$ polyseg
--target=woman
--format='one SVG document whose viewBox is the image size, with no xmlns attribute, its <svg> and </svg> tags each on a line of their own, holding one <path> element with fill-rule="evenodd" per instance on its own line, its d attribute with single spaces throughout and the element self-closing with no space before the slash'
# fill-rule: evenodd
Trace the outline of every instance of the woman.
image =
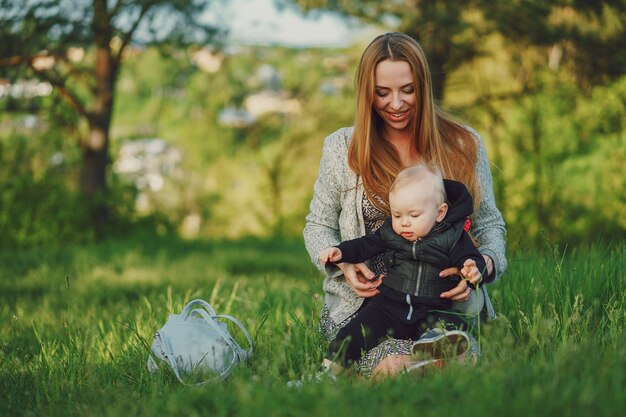
<svg viewBox="0 0 626 417">
<path fill-rule="evenodd" d="M 489 269 L 482 283 L 491 283 L 500 277 L 506 268 L 504 220 L 495 205 L 491 175 L 484 146 L 478 134 L 454 120 L 436 105 L 433 98 L 431 78 L 425 54 L 417 42 L 405 34 L 387 33 L 374 39 L 363 53 L 356 74 L 357 105 L 354 128 L 341 128 L 325 139 L 318 175 L 304 231 L 305 245 L 315 265 L 326 274 L 324 284 L 325 298 L 321 316 L 321 328 L 328 339 L 332 340 L 339 329 L 346 325 L 368 298 L 376 295 L 385 267 L 381 259 L 371 259 L 369 268 L 364 264 L 339 264 L 337 268 L 323 268 L 318 257 L 321 250 L 375 231 L 389 215 L 388 190 L 400 170 L 421 161 L 437 164 L 446 178 L 463 182 L 474 198 L 475 213 L 470 231 L 479 244 L 479 249 Z M 385 342 L 369 351 L 356 366 L 362 374 L 392 374 L 401 371 L 410 359 L 410 348 L 414 341 L 397 340 Z M 484 285 L 473 292 L 462 279 L 458 286 L 440 295 L 454 301 L 454 309 L 473 319 L 496 316 Z M 459 273 L 457 268 L 448 268 L 439 275 L 444 279 Z"/>
</svg>

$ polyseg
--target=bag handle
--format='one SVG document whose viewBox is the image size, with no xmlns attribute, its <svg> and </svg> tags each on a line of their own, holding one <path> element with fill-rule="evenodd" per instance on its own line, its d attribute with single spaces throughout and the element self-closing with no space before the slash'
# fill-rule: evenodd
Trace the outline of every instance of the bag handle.
<svg viewBox="0 0 626 417">
<path fill-rule="evenodd" d="M 238 353 L 241 349 L 231 337 L 223 331 L 221 327 L 215 323 L 211 316 L 215 316 L 216 313 L 212 306 L 206 301 L 201 299 L 194 299 L 186 304 L 180 314 L 181 320 L 187 320 L 190 315 L 194 313 L 199 314 L 207 323 L 210 326 Z M 208 379 L 197 383 L 189 384 L 183 380 L 171 347 L 167 338 L 160 338 L 163 342 L 167 359 L 172 368 L 177 379 L 184 385 L 201 385 L 211 381 L 225 379 L 232 371 L 234 364 L 233 362 L 220 374 Z M 200 305 L 203 308 L 193 308 Z"/>
<path fill-rule="evenodd" d="M 206 301 L 201 299 L 194 299 L 186 304 L 186 305 L 181 312 L 181 318 L 185 321 L 195 306 L 199 305 L 203 307 L 208 311 L 211 316 L 215 316 L 216 313 L 212 306 Z"/>
<path fill-rule="evenodd" d="M 190 315 L 195 313 L 201 316 L 208 325 L 212 328 L 226 341 L 236 354 L 239 361 L 243 362 L 252 354 L 252 342 L 248 333 L 241 323 L 238 320 L 231 316 L 223 315 L 218 315 L 210 316 L 204 309 L 195 309 L 191 311 Z M 221 317 L 226 318 L 234 322 L 244 333 L 251 347 L 248 351 L 243 350 L 237 343 L 231 335 L 220 326 L 218 324 L 215 319 Z"/>
<path fill-rule="evenodd" d="M 194 299 L 188 303 L 181 312 L 180 317 L 185 321 L 191 314 L 195 313 L 202 317 L 207 324 L 217 332 L 233 349 L 237 355 L 239 361 L 243 362 L 251 356 L 253 349 L 252 339 L 242 323 L 232 316 L 228 315 L 217 315 L 212 306 L 204 300 L 200 299 Z M 171 347 L 167 338 L 160 338 L 164 346 L 166 356 L 178 380 L 185 385 L 201 385 L 214 380 L 224 380 L 232 371 L 232 369 L 236 362 L 232 362 L 224 371 L 212 378 L 193 384 L 186 383 L 181 376 L 180 372 Z M 226 330 L 225 332 L 216 322 L 214 318 L 223 318 L 229 320 L 237 325 L 244 334 L 250 346 L 248 350 L 243 350 Z M 199 306 L 204 308 L 193 308 Z"/>
<path fill-rule="evenodd" d="M 211 326 L 226 340 L 227 340 L 239 355 L 241 360 L 244 361 L 251 357 L 253 350 L 253 343 L 249 334 L 241 322 L 234 317 L 229 315 L 218 315 L 210 304 L 204 300 L 200 299 L 195 299 L 186 304 L 181 314 L 182 319 L 185 320 L 194 312 L 200 314 L 205 320 Z M 221 327 L 215 324 L 213 320 L 215 317 L 229 320 L 237 325 L 246 337 L 250 348 L 244 351 L 234 340 L 231 335 L 223 331 Z M 209 317 L 207 317 L 202 309 L 191 309 L 198 305 L 202 306 L 209 313 Z"/>
<path fill-rule="evenodd" d="M 249 345 L 249 349 L 244 350 L 235 342 L 237 346 L 238 350 L 242 356 L 242 361 L 244 361 L 251 357 L 253 350 L 253 343 L 251 338 L 248 332 L 241 322 L 234 317 L 229 315 L 219 314 L 221 315 L 215 315 L 216 318 L 221 318 L 229 320 L 239 327 L 239 328 L 245 336 Z"/>
</svg>

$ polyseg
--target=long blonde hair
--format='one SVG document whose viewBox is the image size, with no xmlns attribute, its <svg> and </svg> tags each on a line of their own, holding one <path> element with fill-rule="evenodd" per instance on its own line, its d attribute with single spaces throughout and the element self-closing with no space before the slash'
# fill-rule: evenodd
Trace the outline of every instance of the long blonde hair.
<svg viewBox="0 0 626 417">
<path fill-rule="evenodd" d="M 373 107 L 375 90 L 375 72 L 377 64 L 386 60 L 405 61 L 409 64 L 413 73 L 414 87 L 417 99 L 411 124 L 415 145 L 421 159 L 428 163 L 437 165 L 445 178 L 453 179 L 464 183 L 472 195 L 476 208 L 480 197 L 479 183 L 476 177 L 475 167 L 477 159 L 477 138 L 436 104 L 433 97 L 431 77 L 425 53 L 419 44 L 406 34 L 395 32 L 378 36 L 368 46 L 361 57 L 355 78 L 357 99 L 354 133 L 348 150 L 348 161 L 351 169 L 362 178 L 365 191 L 373 204 L 388 214 L 388 192 L 397 174 L 404 168 L 394 147 L 382 137 L 383 121 Z"/>
</svg>

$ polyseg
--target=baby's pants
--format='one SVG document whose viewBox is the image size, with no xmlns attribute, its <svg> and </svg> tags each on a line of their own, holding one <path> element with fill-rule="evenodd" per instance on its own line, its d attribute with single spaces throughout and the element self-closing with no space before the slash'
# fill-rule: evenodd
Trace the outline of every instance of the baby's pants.
<svg viewBox="0 0 626 417">
<path fill-rule="evenodd" d="M 361 357 L 363 353 L 370 350 L 388 338 L 397 339 L 418 339 L 421 334 L 438 323 L 443 321 L 448 328 L 463 328 L 465 324 L 460 316 L 442 311 L 451 309 L 451 301 L 444 299 L 417 297 L 402 293 L 381 284 L 380 288 L 380 294 L 368 300 L 353 319 L 340 329 L 335 339 L 331 341 L 326 358 L 347 367 Z"/>
</svg>

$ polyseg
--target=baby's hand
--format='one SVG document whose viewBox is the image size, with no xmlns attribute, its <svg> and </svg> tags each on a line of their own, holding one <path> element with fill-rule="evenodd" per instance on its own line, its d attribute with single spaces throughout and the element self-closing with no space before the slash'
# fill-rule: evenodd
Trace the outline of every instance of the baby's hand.
<svg viewBox="0 0 626 417">
<path fill-rule="evenodd" d="M 482 278 L 481 274 L 476 265 L 476 261 L 469 259 L 464 262 L 463 267 L 460 272 L 464 279 L 468 280 L 468 282 L 474 285 L 480 282 Z"/>
<path fill-rule="evenodd" d="M 319 256 L 320 260 L 324 265 L 329 261 L 335 263 L 341 260 L 342 256 L 341 250 L 336 247 L 328 247 L 320 252 Z"/>
</svg>

